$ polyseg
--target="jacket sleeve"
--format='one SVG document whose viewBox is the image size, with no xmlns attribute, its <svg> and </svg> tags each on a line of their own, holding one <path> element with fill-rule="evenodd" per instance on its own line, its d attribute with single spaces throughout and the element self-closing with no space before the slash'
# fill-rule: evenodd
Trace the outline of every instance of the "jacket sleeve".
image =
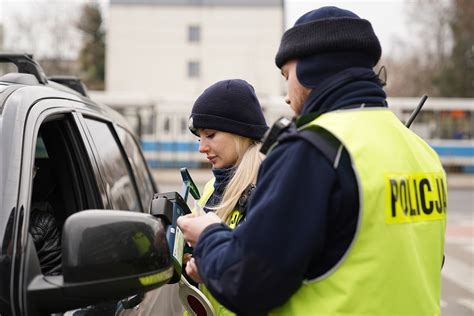
<svg viewBox="0 0 474 316">
<path fill-rule="evenodd" d="M 336 172 L 319 151 L 301 139 L 293 142 L 281 144 L 268 156 L 261 166 L 256 189 L 251 199 L 246 221 L 233 231 L 222 225 L 212 225 L 203 232 L 196 246 L 194 254 L 201 276 L 211 293 L 225 306 L 240 315 L 264 313 L 284 303 L 299 287 L 304 279 L 308 266 L 320 253 L 323 246 L 326 226 L 326 216 L 332 188 L 336 182 Z"/>
<path fill-rule="evenodd" d="M 42 272 L 45 275 L 56 275 L 61 273 L 62 264 L 61 241 L 61 234 L 59 230 L 58 225 L 53 215 L 45 211 L 35 209 L 32 213 L 30 229 L 37 252 Z"/>
</svg>

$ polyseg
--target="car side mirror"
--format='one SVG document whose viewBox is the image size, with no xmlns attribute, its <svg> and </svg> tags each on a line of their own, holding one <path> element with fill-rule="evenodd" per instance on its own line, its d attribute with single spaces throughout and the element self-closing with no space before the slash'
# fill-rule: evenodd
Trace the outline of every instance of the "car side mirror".
<svg viewBox="0 0 474 316">
<path fill-rule="evenodd" d="M 173 274 L 173 269 L 164 227 L 162 220 L 151 215 L 136 212 L 104 210 L 89 210 L 76 213 L 69 217 L 64 224 L 62 242 L 62 260 L 63 276 L 46 276 L 40 275 L 34 278 L 28 286 L 28 295 L 33 304 L 45 312 L 59 312 L 110 300 L 118 300 L 122 298 L 151 290 L 169 282 Z"/>
</svg>

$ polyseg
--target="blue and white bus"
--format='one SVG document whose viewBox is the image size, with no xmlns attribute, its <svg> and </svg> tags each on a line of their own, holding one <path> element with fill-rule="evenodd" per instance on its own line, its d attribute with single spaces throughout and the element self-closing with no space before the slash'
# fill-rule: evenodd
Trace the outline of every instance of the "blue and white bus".
<svg viewBox="0 0 474 316">
<path fill-rule="evenodd" d="M 428 98 L 423 108 L 414 121 L 410 128 L 421 137 L 426 140 L 439 155 L 445 167 L 448 171 L 474 173 L 474 99 L 470 98 Z M 394 98 L 388 100 L 391 108 L 402 121 L 406 122 L 418 101 L 411 98 Z"/>
</svg>

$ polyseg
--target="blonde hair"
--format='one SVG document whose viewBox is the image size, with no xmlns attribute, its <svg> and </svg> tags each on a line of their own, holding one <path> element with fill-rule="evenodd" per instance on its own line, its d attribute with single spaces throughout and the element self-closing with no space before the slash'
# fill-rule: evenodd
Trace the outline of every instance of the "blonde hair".
<svg viewBox="0 0 474 316">
<path fill-rule="evenodd" d="M 261 144 L 248 138 L 239 135 L 231 134 L 234 138 L 234 142 L 238 153 L 238 159 L 236 165 L 236 169 L 225 190 L 220 203 L 213 207 L 209 207 L 209 209 L 215 210 L 216 214 L 227 223 L 229 222 L 231 213 L 235 208 L 244 190 L 251 184 L 255 185 L 259 168 L 265 156 L 260 151 Z"/>
</svg>

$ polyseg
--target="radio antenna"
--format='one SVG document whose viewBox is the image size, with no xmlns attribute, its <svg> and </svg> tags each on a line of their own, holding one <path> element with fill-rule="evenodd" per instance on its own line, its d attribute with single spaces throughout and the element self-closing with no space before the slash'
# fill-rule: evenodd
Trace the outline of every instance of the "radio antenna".
<svg viewBox="0 0 474 316">
<path fill-rule="evenodd" d="M 415 110 L 414 110 L 405 124 L 406 127 L 409 128 L 420 111 L 428 97 L 427 95 L 423 95 L 418 105 Z"/>
</svg>

